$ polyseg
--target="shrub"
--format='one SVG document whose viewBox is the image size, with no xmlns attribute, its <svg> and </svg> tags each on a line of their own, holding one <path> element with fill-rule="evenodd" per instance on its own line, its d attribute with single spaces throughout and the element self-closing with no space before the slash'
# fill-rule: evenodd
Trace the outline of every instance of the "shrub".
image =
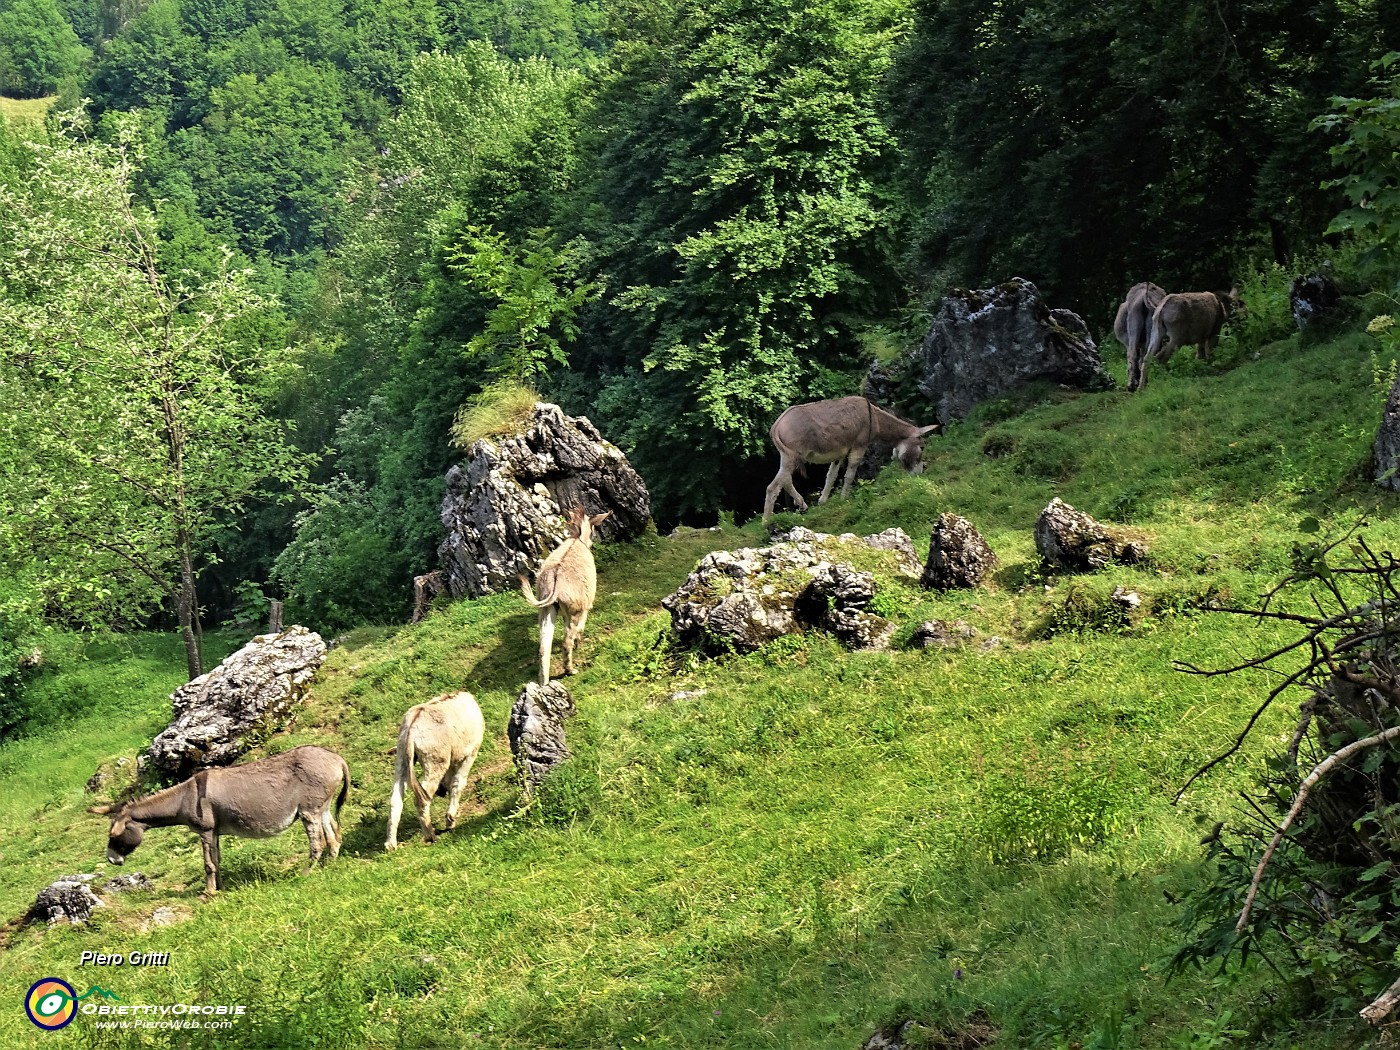
<svg viewBox="0 0 1400 1050">
<path fill-rule="evenodd" d="M 378 526 L 379 515 L 363 485 L 341 475 L 312 495 L 312 508 L 297 515 L 294 524 L 295 534 L 291 543 L 277 556 L 271 578 L 286 589 L 288 606 L 286 622 L 302 622 L 322 630 L 335 631 L 362 623 L 406 618 L 411 595 L 403 584 L 409 572 L 405 555 Z"/>
</svg>

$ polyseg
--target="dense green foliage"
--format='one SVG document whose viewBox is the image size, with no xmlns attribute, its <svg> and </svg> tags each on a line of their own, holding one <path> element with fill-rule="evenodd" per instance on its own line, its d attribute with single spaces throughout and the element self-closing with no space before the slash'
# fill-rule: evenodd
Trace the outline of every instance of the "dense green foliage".
<svg viewBox="0 0 1400 1050">
<path fill-rule="evenodd" d="M 1312 246 L 1338 204 L 1321 186 L 1329 174 L 1328 157 L 1309 127 L 1335 94 L 1361 94 L 1378 41 L 1399 44 L 1400 22 L 1384 1 L 1342 5 L 1297 2 L 1051 5 L 1022 0 L 988 9 L 968 0 L 927 0 L 919 5 L 915 33 L 903 58 L 892 100 L 908 147 L 917 262 L 941 281 L 991 283 L 1018 272 L 1077 309 L 1100 308 L 1134 281 L 1149 278 L 1166 287 L 1224 287 L 1265 256 L 1282 263 Z"/>
<path fill-rule="evenodd" d="M 55 0 L 6 0 L 0 7 L 0 94 L 24 98 L 53 94 L 63 82 L 76 78 L 88 57 L 87 52 Z"/>
<path fill-rule="evenodd" d="M 113 147 L 55 137 L 15 145 L 27 153 L 11 186 L 0 186 L 0 441 L 7 452 L 0 470 L 0 496 L 8 510 L 0 526 L 0 555 L 18 576 L 42 587 L 49 614 L 75 624 L 113 626 L 137 622 L 166 601 L 177 606 L 190 651 L 191 676 L 199 674 L 194 559 L 209 552 L 217 526 L 272 479 L 292 484 L 305 474 L 304 459 L 286 441 L 283 426 L 267 412 L 267 401 L 294 360 L 256 342 L 259 302 L 226 254 L 215 276 L 162 270 L 155 216 L 132 199 L 131 178 L 136 159 L 129 136 Z"/>
</svg>

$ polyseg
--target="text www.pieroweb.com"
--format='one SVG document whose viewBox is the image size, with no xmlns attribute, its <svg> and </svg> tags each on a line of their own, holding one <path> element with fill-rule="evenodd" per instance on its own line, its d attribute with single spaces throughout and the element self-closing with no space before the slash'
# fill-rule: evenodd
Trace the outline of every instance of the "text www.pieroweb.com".
<svg viewBox="0 0 1400 1050">
<path fill-rule="evenodd" d="M 190 1017 L 180 1019 L 142 1019 L 99 1020 L 94 1023 L 97 1029 L 146 1030 L 194 1029 L 205 1030 L 221 1030 L 232 1029 L 235 1025 L 234 1020 L 197 1020 Z"/>
</svg>

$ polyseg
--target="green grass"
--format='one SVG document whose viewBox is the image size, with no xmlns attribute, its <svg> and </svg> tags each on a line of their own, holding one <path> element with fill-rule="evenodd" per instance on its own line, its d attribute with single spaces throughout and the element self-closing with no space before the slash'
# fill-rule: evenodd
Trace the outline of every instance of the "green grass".
<svg viewBox="0 0 1400 1050">
<path fill-rule="evenodd" d="M 57 95 L 33 99 L 16 99 L 0 96 L 0 117 L 15 123 L 41 123 L 57 99 Z"/>
<path fill-rule="evenodd" d="M 510 382 L 498 382 L 487 385 L 481 392 L 470 397 L 455 418 L 451 432 L 452 444 L 468 450 L 480 439 L 518 433 L 521 427 L 528 422 L 535 404 L 541 400 L 540 395 L 531 388 Z"/>
<path fill-rule="evenodd" d="M 250 1013 L 214 1046 L 857 1047 L 879 1026 L 910 1017 L 949 1031 L 985 1015 L 1008 1047 L 1328 1046 L 1356 1028 L 1343 1020 L 1299 1035 L 1285 1018 L 1270 1022 L 1267 974 L 1250 969 L 1165 982 L 1161 967 L 1180 939 L 1169 902 L 1195 875 L 1202 829 L 1222 817 L 1291 727 L 1289 703 L 1264 718 L 1250 745 L 1173 807 L 1169 799 L 1190 772 L 1229 743 L 1270 684 L 1264 677 L 1202 678 L 1172 671 L 1173 659 L 1217 667 L 1279 643 L 1289 628 L 1199 610 L 1208 597 L 1251 603 L 1288 568 L 1300 518 L 1316 514 L 1331 531 L 1368 514 L 1377 548 L 1400 543 L 1394 500 L 1365 483 L 1361 467 L 1382 406 L 1361 336 L 1326 343 L 1223 347 L 1222 366 L 1176 360 L 1139 395 L 1046 393 L 1018 414 L 995 406 L 930 444 L 930 470 L 916 479 L 893 471 L 799 520 L 828 532 L 905 528 L 920 546 L 945 510 L 970 518 L 1002 560 L 986 589 L 938 595 L 883 578 L 904 638 L 922 618 L 962 619 L 1003 644 L 944 652 L 847 653 L 823 636 L 787 639 L 753 655 L 710 661 L 669 645 L 660 601 L 709 550 L 763 543 L 759 523 L 655 536 L 599 551 L 600 589 L 572 691 L 581 713 L 568 730 L 577 756 L 535 809 L 522 814 L 503 730 L 511 703 L 535 666 L 535 616 L 514 593 L 454 605 L 413 627 L 359 629 L 332 653 L 306 707 L 272 751 L 314 741 L 341 750 L 355 771 L 340 862 L 304 876 L 301 832 L 266 841 L 228 840 L 224 852 L 225 893 L 204 903 L 198 842 L 184 829 L 153 830 L 126 866 L 150 874 L 157 889 L 119 899 L 87 928 L 11 928 L 3 968 L 12 1002 L 45 974 L 110 988 L 129 1002 L 244 1002 Z M 84 782 L 99 762 L 140 748 L 161 725 L 181 661 L 175 647 L 141 638 L 61 664 L 41 688 L 73 697 L 70 717 L 0 750 L 0 910 L 17 916 L 53 877 L 102 869 L 104 823 L 85 814 Z M 478 695 L 490 728 L 458 828 L 427 848 L 408 819 L 397 854 L 382 853 L 394 735 L 403 710 L 435 693 L 465 686 Z M 1083 578 L 1046 576 L 1034 553 L 1030 527 L 1052 495 L 1149 537 L 1149 561 Z M 81 950 L 169 951 L 166 969 L 78 970 Z M 0 1013 L 0 1046 L 46 1044 L 17 1008 Z M 1103 614 L 1116 585 L 1143 595 L 1143 614 L 1127 622 Z M 144 922 L 158 906 L 176 907 L 189 921 L 144 932 Z M 1256 1018 L 1247 1038 L 1224 1035 L 1223 1012 Z M 139 1046 L 142 1038 L 87 1030 L 93 1046 Z M 157 1045 L 206 1046 L 187 1035 Z"/>
</svg>

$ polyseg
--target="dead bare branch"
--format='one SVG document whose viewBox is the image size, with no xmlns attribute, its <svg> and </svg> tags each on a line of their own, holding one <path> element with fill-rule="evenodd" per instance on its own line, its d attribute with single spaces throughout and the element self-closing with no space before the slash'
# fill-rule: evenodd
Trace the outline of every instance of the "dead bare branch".
<svg viewBox="0 0 1400 1050">
<path fill-rule="evenodd" d="M 1294 821 L 1301 812 L 1311 789 L 1337 766 L 1361 751 L 1380 745 L 1400 735 L 1400 726 L 1395 726 L 1373 736 L 1353 742 L 1333 753 L 1317 765 L 1301 783 L 1292 805 L 1265 852 L 1256 870 L 1235 928 L 1237 934 L 1242 933 L 1246 925 L 1265 872 L 1276 850 Z"/>
</svg>

